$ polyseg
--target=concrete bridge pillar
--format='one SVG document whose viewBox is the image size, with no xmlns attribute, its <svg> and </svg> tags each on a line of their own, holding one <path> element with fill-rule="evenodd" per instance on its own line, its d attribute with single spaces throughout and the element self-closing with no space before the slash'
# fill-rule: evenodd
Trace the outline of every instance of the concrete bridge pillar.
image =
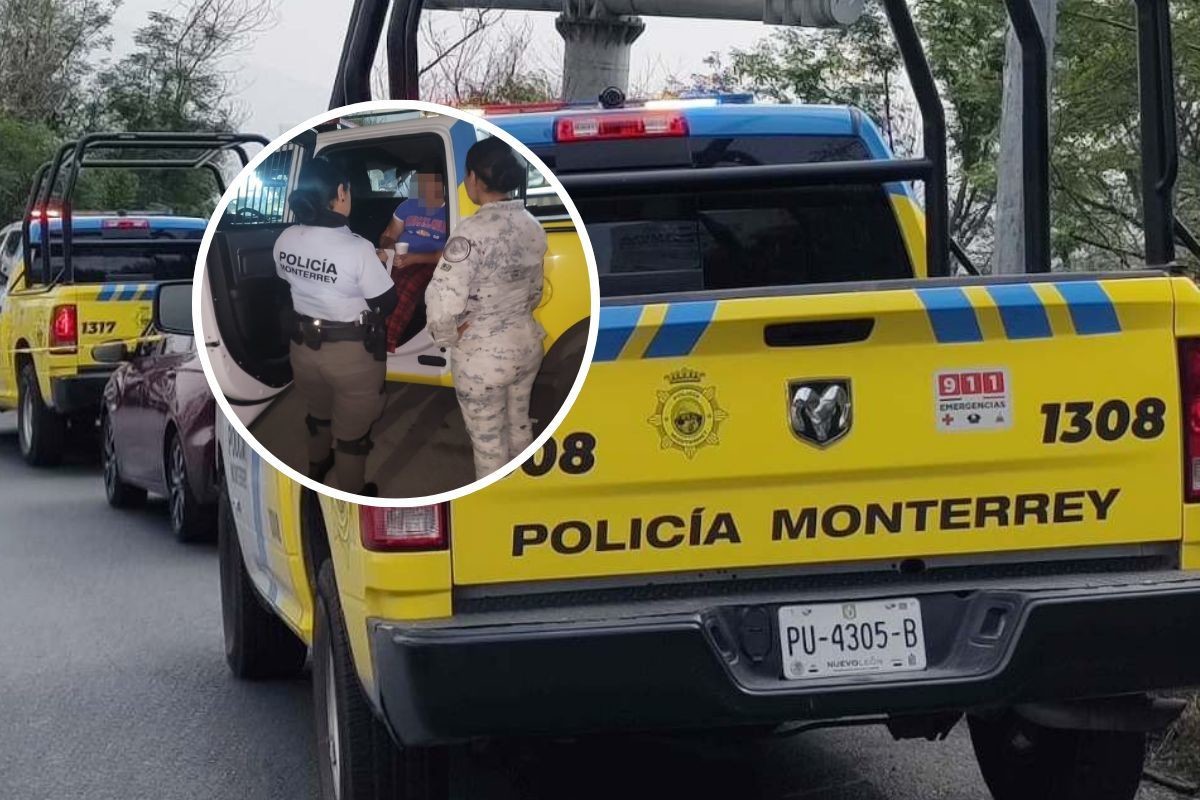
<svg viewBox="0 0 1200 800">
<path fill-rule="evenodd" d="M 606 10 L 603 0 L 567 0 L 565 10 L 556 18 L 556 27 L 564 41 L 564 55 L 562 97 L 568 101 L 595 101 L 606 87 L 615 86 L 628 93 L 631 45 L 644 32 L 645 24 L 640 17 L 613 14 Z"/>
</svg>

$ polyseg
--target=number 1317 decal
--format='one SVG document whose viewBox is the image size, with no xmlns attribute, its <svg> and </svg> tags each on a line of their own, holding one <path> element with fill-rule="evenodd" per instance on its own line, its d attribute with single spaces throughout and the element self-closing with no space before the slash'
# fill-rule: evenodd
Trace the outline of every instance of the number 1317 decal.
<svg viewBox="0 0 1200 800">
<path fill-rule="evenodd" d="M 1088 401 L 1043 404 L 1041 409 L 1044 419 L 1043 443 L 1079 443 L 1095 436 L 1104 441 L 1114 441 L 1131 434 L 1137 438 L 1147 440 L 1159 437 L 1165 429 L 1166 402 L 1162 399 L 1150 397 L 1136 402 L 1132 407 L 1126 401 L 1115 399 L 1098 404 Z"/>
</svg>

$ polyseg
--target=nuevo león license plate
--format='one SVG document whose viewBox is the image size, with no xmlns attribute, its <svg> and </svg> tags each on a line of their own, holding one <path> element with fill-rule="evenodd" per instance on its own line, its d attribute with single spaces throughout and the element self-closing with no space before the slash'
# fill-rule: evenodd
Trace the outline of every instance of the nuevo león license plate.
<svg viewBox="0 0 1200 800">
<path fill-rule="evenodd" d="M 914 598 L 894 599 L 780 607 L 778 614 L 785 678 L 795 679 L 922 670 L 926 668 L 926 652 L 919 601 Z"/>
</svg>

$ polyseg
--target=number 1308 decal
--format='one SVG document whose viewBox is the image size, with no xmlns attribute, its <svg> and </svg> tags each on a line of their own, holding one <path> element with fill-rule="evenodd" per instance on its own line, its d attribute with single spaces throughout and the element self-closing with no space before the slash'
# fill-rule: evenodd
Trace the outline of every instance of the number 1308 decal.
<svg viewBox="0 0 1200 800">
<path fill-rule="evenodd" d="M 1166 402 L 1159 398 L 1149 397 L 1136 402 L 1132 407 L 1126 401 L 1115 399 L 1098 404 L 1088 401 L 1043 404 L 1041 409 L 1045 422 L 1042 443 L 1079 443 L 1095 436 L 1104 441 L 1114 441 L 1131 434 L 1137 438 L 1147 440 L 1159 437 L 1165 429 Z"/>
</svg>

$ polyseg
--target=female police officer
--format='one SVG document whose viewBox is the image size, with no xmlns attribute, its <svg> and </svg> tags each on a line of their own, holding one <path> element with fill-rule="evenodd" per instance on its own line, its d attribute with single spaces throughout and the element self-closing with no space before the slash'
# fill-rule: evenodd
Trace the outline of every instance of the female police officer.
<svg viewBox="0 0 1200 800">
<path fill-rule="evenodd" d="M 447 242 L 426 294 L 428 324 L 436 342 L 451 348 L 451 368 L 458 399 L 472 443 L 477 478 L 485 477 L 515 457 L 532 442 L 532 427 L 529 415 L 530 393 L 542 360 L 545 332 L 531 314 L 541 301 L 546 235 L 538 221 L 525 210 L 523 202 L 509 196 L 526 181 L 526 168 L 504 141 L 490 137 L 473 145 L 467 153 L 465 187 L 470 200 L 481 207 L 476 214 L 463 220 Z"/>
<path fill-rule="evenodd" d="M 374 484 L 364 484 L 366 456 L 371 446 L 370 430 L 384 406 L 385 356 L 379 321 L 392 311 L 397 301 L 391 277 L 370 242 L 351 232 L 347 226 L 351 205 L 349 177 L 333 163 L 318 156 L 304 168 L 289 201 L 298 224 L 286 229 L 275 242 L 276 273 L 290 284 L 294 312 L 290 327 L 293 380 L 307 407 L 309 475 L 319 481 L 334 466 L 339 489 L 374 496 Z"/>
</svg>

